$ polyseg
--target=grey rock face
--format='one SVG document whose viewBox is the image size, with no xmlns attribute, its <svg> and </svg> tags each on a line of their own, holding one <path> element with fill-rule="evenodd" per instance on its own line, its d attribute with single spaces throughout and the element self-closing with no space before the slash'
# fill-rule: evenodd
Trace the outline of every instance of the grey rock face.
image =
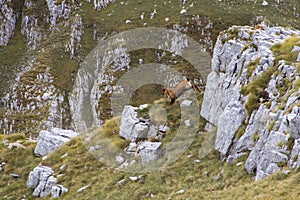
<svg viewBox="0 0 300 200">
<path fill-rule="evenodd" d="M 0 0 L 0 46 L 6 46 L 12 37 L 14 33 L 15 26 L 17 18 L 17 15 L 12 11 L 14 10 L 7 5 L 12 2 L 9 0 L 8 1 Z"/>
<path fill-rule="evenodd" d="M 234 138 L 236 132 L 239 128 L 244 120 L 246 119 L 246 111 L 242 104 L 238 101 L 233 101 L 235 102 L 230 102 L 223 112 L 220 116 L 220 118 L 218 122 L 218 127 L 223 127 L 218 129 L 217 134 L 215 146 L 216 150 L 218 150 L 221 154 L 226 155 Z"/>
<path fill-rule="evenodd" d="M 49 131 L 41 131 L 39 134 L 37 145 L 34 151 L 34 153 L 38 156 L 42 156 L 46 155 L 62 146 L 65 143 L 69 141 L 70 141 L 70 139 L 79 135 L 79 134 L 71 130 L 65 130 L 58 128 L 53 128 Z"/>
<path fill-rule="evenodd" d="M 295 83 L 300 78 L 297 68 L 294 64 L 288 64 L 283 60 L 279 61 L 276 73 L 272 74 L 266 87 L 262 88 L 268 95 L 269 100 L 261 101 L 258 109 L 255 109 L 247 116 L 245 107 L 249 101 L 250 94 L 246 94 L 242 93 L 242 88 L 250 84 L 267 70 L 275 67 L 275 57 L 270 47 L 278 43 L 283 43 L 284 40 L 294 35 L 300 35 L 300 31 L 287 29 L 280 27 L 266 27 L 260 31 L 247 26 L 241 27 L 234 26 L 221 33 L 215 46 L 212 62 L 212 71 L 208 76 L 204 99 L 202 106 L 201 115 L 212 124 L 216 125 L 218 129 L 215 144 L 215 148 L 230 162 L 234 159 L 245 155 L 250 152 L 245 164 L 245 168 L 249 174 L 256 171 L 255 177 L 256 181 L 281 170 L 282 166 L 300 167 L 298 156 L 299 155 L 300 121 L 299 107 L 295 104 L 299 101 L 300 93 Z M 248 63 L 255 62 L 256 67 L 249 72 Z M 292 83 L 292 87 L 288 87 L 287 91 L 279 88 L 286 87 L 285 81 Z M 243 131 L 243 135 L 239 138 L 235 135 L 237 131 Z M 291 51 L 297 52 L 299 49 L 296 45 Z M 212 128 L 207 125 L 207 129 Z M 282 103 L 282 99 L 286 100 Z"/>
<path fill-rule="evenodd" d="M 54 172 L 50 167 L 44 166 L 38 166 L 32 170 L 29 174 L 28 180 L 27 183 L 27 187 L 34 189 L 33 195 L 37 197 L 45 197 L 49 195 L 51 192 L 52 197 L 57 197 L 68 191 L 69 190 L 60 185 L 55 185 L 57 184 L 57 180 L 54 176 Z"/>
</svg>

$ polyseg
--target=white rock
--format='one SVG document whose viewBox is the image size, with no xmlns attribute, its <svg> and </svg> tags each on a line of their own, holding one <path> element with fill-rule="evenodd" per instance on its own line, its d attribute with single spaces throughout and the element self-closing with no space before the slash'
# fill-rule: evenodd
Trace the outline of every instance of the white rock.
<svg viewBox="0 0 300 200">
<path fill-rule="evenodd" d="M 129 177 L 130 180 L 134 182 L 138 180 L 139 180 L 139 178 L 135 176 L 131 176 L 133 177 Z"/>
<path fill-rule="evenodd" d="M 180 106 L 183 107 L 188 107 L 192 105 L 193 101 L 187 100 L 185 100 L 181 102 Z"/>
<path fill-rule="evenodd" d="M 262 6 L 268 6 L 268 2 L 264 0 L 262 4 Z"/>
<path fill-rule="evenodd" d="M 131 23 L 131 20 L 127 19 L 125 22 L 126 24 Z"/>
<path fill-rule="evenodd" d="M 151 161 L 159 159 L 163 154 L 162 147 L 162 143 L 160 142 L 144 142 L 142 145 L 140 152 L 142 161 L 142 164 L 146 164 L 150 162 Z"/>
<path fill-rule="evenodd" d="M 165 18 L 165 22 L 168 22 L 170 20 L 167 16 L 167 18 Z"/>
<path fill-rule="evenodd" d="M 80 193 L 85 190 L 89 187 L 90 187 L 90 183 L 89 185 L 84 186 L 77 190 L 78 193 Z"/>
<path fill-rule="evenodd" d="M 175 193 L 177 194 L 181 194 L 185 192 L 185 190 L 183 189 L 180 190 Z"/>
<path fill-rule="evenodd" d="M 71 130 L 65 130 L 58 128 L 53 128 L 49 131 L 40 131 L 36 147 L 34 151 L 34 153 L 38 156 L 42 156 L 46 155 L 55 150 L 59 148 L 65 143 L 69 141 L 70 141 L 70 139 L 75 137 L 79 135 L 79 134 Z"/>
<path fill-rule="evenodd" d="M 126 162 L 125 161 L 125 160 L 122 156 L 118 155 L 116 157 L 116 161 L 121 164 L 122 163 Z"/>
<path fill-rule="evenodd" d="M 180 14 L 186 14 L 187 12 L 187 10 L 183 8 L 180 12 Z"/>
<path fill-rule="evenodd" d="M 139 110 L 142 110 L 148 107 L 150 105 L 146 104 L 143 104 L 139 106 Z"/>
</svg>

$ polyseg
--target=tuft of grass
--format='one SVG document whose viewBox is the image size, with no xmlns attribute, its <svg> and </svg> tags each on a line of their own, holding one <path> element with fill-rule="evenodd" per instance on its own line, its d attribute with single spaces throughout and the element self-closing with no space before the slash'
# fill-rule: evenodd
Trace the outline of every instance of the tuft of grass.
<svg viewBox="0 0 300 200">
<path fill-rule="evenodd" d="M 247 126 L 246 124 L 243 124 L 237 131 L 235 135 L 235 136 L 238 140 L 245 132 L 245 130 Z"/>
<path fill-rule="evenodd" d="M 254 132 L 253 139 L 254 143 L 258 141 L 259 137 L 259 135 L 257 131 L 255 134 Z"/>
<path fill-rule="evenodd" d="M 258 109 L 260 105 L 259 98 L 259 92 L 263 91 L 267 86 L 270 80 L 272 75 L 276 72 L 277 68 L 278 67 L 270 67 L 265 71 L 261 74 L 261 75 L 257 77 L 250 83 L 242 88 L 241 93 L 244 95 L 249 95 L 248 99 L 245 106 L 245 107 L 247 111 L 249 117 L 253 111 Z"/>
<path fill-rule="evenodd" d="M 285 42 L 281 44 L 277 44 L 272 47 L 271 48 L 271 49 L 274 53 L 277 60 L 286 60 L 284 61 L 295 63 L 298 55 L 298 52 L 292 52 L 293 47 L 300 44 L 300 37 L 298 36 L 293 36 L 285 40 Z"/>
<path fill-rule="evenodd" d="M 250 61 L 250 63 L 245 67 L 248 69 L 247 74 L 247 78 L 250 78 L 254 70 L 255 70 L 259 63 L 260 59 L 261 58 L 258 58 L 252 61 Z"/>
</svg>

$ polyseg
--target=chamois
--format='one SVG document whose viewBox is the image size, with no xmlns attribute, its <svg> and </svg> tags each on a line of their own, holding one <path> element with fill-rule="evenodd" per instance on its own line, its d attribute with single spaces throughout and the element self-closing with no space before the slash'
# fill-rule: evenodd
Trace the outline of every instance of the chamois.
<svg viewBox="0 0 300 200">
<path fill-rule="evenodd" d="M 195 89 L 200 92 L 199 88 L 196 86 L 195 85 L 193 86 L 189 80 L 189 79 L 181 81 L 175 88 L 163 88 L 163 94 L 166 94 L 171 100 L 170 105 L 172 105 L 175 101 L 178 98 L 185 92 L 191 89 Z"/>
</svg>

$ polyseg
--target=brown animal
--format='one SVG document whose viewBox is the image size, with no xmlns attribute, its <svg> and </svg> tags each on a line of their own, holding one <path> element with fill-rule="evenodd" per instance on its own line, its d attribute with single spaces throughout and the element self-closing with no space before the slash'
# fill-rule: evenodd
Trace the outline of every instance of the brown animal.
<svg viewBox="0 0 300 200">
<path fill-rule="evenodd" d="M 172 105 L 175 101 L 178 98 L 185 92 L 193 88 L 194 89 L 198 89 L 196 90 L 200 91 L 198 87 L 192 85 L 188 78 L 187 80 L 181 82 L 174 88 L 163 88 L 163 94 L 166 94 L 171 100 L 170 104 Z"/>
</svg>

